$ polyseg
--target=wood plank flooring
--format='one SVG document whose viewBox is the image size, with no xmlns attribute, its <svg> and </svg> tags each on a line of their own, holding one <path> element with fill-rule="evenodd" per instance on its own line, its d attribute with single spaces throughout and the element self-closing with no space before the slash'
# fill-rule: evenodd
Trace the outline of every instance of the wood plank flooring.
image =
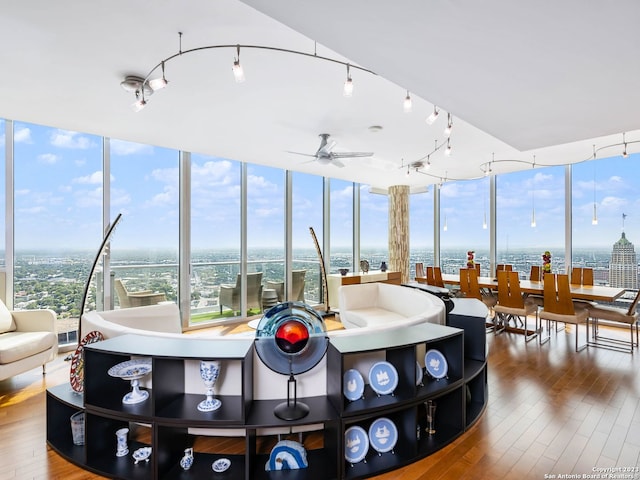
<svg viewBox="0 0 640 480">
<path fill-rule="evenodd" d="M 637 467 L 640 463 L 640 353 L 630 354 L 591 347 L 580 353 L 574 353 L 574 329 L 553 333 L 551 341 L 541 347 L 534 342 L 526 343 L 520 334 L 488 335 L 489 361 L 489 401 L 485 413 L 475 426 L 447 447 L 426 459 L 401 469 L 378 476 L 382 480 L 472 479 L 485 480 L 508 479 L 542 479 L 549 475 L 593 474 L 596 468 L 619 467 Z M 68 381 L 69 364 L 61 357 L 49 364 L 44 378 L 39 368 L 0 383 L 0 479 L 54 479 L 75 480 L 101 478 L 74 466 L 46 447 L 45 420 L 45 388 Z M 637 471 L 627 478 L 640 479 Z M 614 335 L 624 335 L 615 330 Z"/>
</svg>

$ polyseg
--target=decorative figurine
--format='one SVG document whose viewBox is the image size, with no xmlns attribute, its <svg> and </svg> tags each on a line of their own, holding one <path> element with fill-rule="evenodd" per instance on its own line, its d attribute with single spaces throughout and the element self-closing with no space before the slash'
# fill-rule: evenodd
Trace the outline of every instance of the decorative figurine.
<svg viewBox="0 0 640 480">
<path fill-rule="evenodd" d="M 129 429 L 127 428 L 121 428 L 116 431 L 117 444 L 116 457 L 120 457 L 128 455 L 129 451 L 127 442 Z"/>
<path fill-rule="evenodd" d="M 184 451 L 184 455 L 180 461 L 180 465 L 182 469 L 186 471 L 190 469 L 193 464 L 194 460 L 193 452 L 193 448 L 189 447 L 191 448 L 186 448 Z"/>
<path fill-rule="evenodd" d="M 206 394 L 206 399 L 200 402 L 197 407 L 198 410 L 204 412 L 209 412 L 217 410 L 221 405 L 221 400 L 214 398 L 214 386 L 219 376 L 220 370 L 220 361 L 211 360 L 205 361 L 204 360 L 200 362 L 200 375 L 203 380 L 206 387 L 207 387 Z"/>
</svg>

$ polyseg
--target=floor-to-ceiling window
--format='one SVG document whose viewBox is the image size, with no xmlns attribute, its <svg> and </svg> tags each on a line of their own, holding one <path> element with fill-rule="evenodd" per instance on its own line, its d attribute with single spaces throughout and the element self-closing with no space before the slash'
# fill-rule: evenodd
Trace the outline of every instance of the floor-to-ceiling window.
<svg viewBox="0 0 640 480">
<path fill-rule="evenodd" d="M 542 265 L 542 253 L 549 251 L 552 257 L 551 264 L 553 273 L 565 273 L 564 243 L 565 195 L 565 166 L 552 167 L 529 169 L 522 171 L 499 175 L 496 180 L 496 223 L 497 263 L 505 263 L 514 265 L 514 269 L 520 272 L 522 278 L 528 278 L 531 265 Z"/>
<path fill-rule="evenodd" d="M 100 137 L 24 123 L 14 123 L 14 182 L 15 186 L 14 225 L 15 252 L 14 259 L 14 307 L 19 309 L 52 308 L 58 316 L 58 332 L 76 330 L 83 292 L 91 264 L 102 239 L 102 141 Z M 96 303 L 93 291 L 90 301 Z"/>
<path fill-rule="evenodd" d="M 247 290 L 248 314 L 256 314 L 262 311 L 263 295 L 259 289 L 260 284 L 265 290 L 264 301 L 265 306 L 271 306 L 274 302 L 272 289 L 277 295 L 285 281 L 285 244 L 284 240 L 285 232 L 285 172 L 281 169 L 251 164 L 247 167 L 247 274 L 257 274 L 258 278 L 252 282 L 247 278 Z"/>
<path fill-rule="evenodd" d="M 113 139 L 110 143 L 110 203 L 112 220 L 121 212 L 122 218 L 111 241 L 111 269 L 115 277 L 115 305 L 120 307 L 135 306 L 142 304 L 177 300 L 178 269 L 179 173 L 178 165 L 179 157 L 178 151 Z M 163 295 L 151 296 L 147 299 L 133 298 L 129 304 L 128 294 L 142 291 Z"/>
<path fill-rule="evenodd" d="M 382 262 L 389 263 L 388 233 L 389 205 L 388 196 L 383 194 L 372 193 L 370 187 L 365 185 L 360 185 L 360 252 L 361 258 L 369 261 L 371 270 L 379 270 Z"/>
<path fill-rule="evenodd" d="M 300 173 L 292 172 L 292 249 L 293 261 L 292 270 L 305 270 L 304 279 L 304 299 L 307 303 L 314 304 L 320 303 L 322 299 L 321 285 L 322 285 L 319 259 L 311 236 L 310 227 L 312 227 L 321 248 L 323 243 L 323 187 L 324 181 L 323 177 Z"/>
<path fill-rule="evenodd" d="M 640 174 L 639 153 L 626 158 L 621 155 L 574 164 L 572 170 L 572 265 L 578 267 L 589 267 L 594 269 L 594 284 L 610 284 L 610 262 L 614 245 L 618 242 L 628 242 L 629 252 L 635 251 L 635 246 L 640 244 L 640 217 L 637 213 L 640 201 L 636 180 Z M 625 276 L 633 275 L 637 286 L 637 261 L 627 265 L 615 265 L 613 270 L 623 272 Z M 635 289 L 633 278 L 618 278 L 615 284 Z M 633 261 L 632 254 L 627 260 Z"/>
<path fill-rule="evenodd" d="M 5 241 L 6 229 L 6 209 L 1 207 L 0 212 L 0 299 L 5 299 L 6 287 L 6 245 Z M 0 119 L 0 196 L 3 200 L 3 206 L 6 195 L 6 167 L 5 144 L 6 140 L 5 123 L 4 119 Z"/>
<path fill-rule="evenodd" d="M 355 270 L 353 255 L 353 195 L 354 183 L 341 180 L 331 179 L 330 184 L 330 273 L 337 273 L 339 268 L 349 268 L 351 272 Z"/>
<path fill-rule="evenodd" d="M 409 199 L 410 243 L 410 279 L 415 278 L 415 263 L 422 263 L 425 265 L 434 265 L 434 201 L 433 186 L 430 186 L 428 192 L 412 194 Z"/>
<path fill-rule="evenodd" d="M 441 245 L 441 262 L 442 271 L 446 273 L 456 273 L 461 268 L 467 265 L 467 252 L 474 252 L 474 262 L 481 265 L 481 275 L 489 275 L 489 232 L 488 227 L 489 189 L 489 177 L 475 180 L 461 181 L 454 181 L 443 184 L 440 189 L 441 221 L 440 231 Z"/>
<path fill-rule="evenodd" d="M 241 208 L 241 163 L 231 160 L 192 154 L 191 161 L 191 322 L 196 323 L 217 318 L 221 316 L 233 316 L 232 306 L 222 307 L 219 303 L 220 285 L 235 287 L 240 270 Z"/>
</svg>

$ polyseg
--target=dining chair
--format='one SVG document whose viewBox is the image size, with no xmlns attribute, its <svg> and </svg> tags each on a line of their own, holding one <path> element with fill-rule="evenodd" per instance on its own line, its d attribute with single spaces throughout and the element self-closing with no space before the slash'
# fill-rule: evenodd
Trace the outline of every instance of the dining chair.
<svg viewBox="0 0 640 480">
<path fill-rule="evenodd" d="M 428 279 L 424 278 L 426 277 L 425 273 L 424 264 L 422 263 L 416 263 L 415 268 L 415 280 L 419 283 L 428 283 Z"/>
<path fill-rule="evenodd" d="M 575 324 L 575 351 L 578 352 L 584 349 L 588 346 L 588 326 L 587 322 L 589 314 L 589 310 L 582 305 L 576 304 L 572 301 L 569 280 L 569 276 L 565 274 L 554 274 L 546 273 L 543 282 L 544 304 L 542 308 L 539 312 L 539 318 L 547 320 L 547 337 L 543 339 L 540 334 L 540 344 L 545 343 L 550 339 L 550 321 L 558 322 Z M 579 347 L 578 342 L 579 324 L 585 324 L 587 342 L 583 345 Z"/>
<path fill-rule="evenodd" d="M 538 265 L 532 265 L 530 271 L 529 280 L 532 281 L 542 281 L 542 270 L 540 266 Z"/>
<path fill-rule="evenodd" d="M 460 296 L 467 298 L 475 298 L 481 300 L 486 305 L 490 312 L 490 316 L 494 324 L 489 327 L 495 327 L 495 313 L 493 310 L 497 300 L 493 294 L 489 293 L 483 293 L 479 286 L 477 269 L 461 268 L 459 276 L 460 282 Z"/>
<path fill-rule="evenodd" d="M 518 272 L 505 270 L 500 270 L 497 272 L 498 284 L 498 292 L 497 303 L 493 306 L 496 316 L 494 333 L 498 334 L 504 331 L 508 326 L 509 321 L 514 321 L 516 326 L 522 326 L 524 330 L 525 340 L 527 342 L 533 339 L 537 336 L 538 328 L 538 307 L 535 303 L 524 297 L 521 290 Z M 527 327 L 527 316 L 535 313 L 536 319 L 536 327 L 531 334 Z"/>
<path fill-rule="evenodd" d="M 426 266 L 426 272 L 427 284 L 430 285 L 439 287 L 444 288 L 444 283 L 442 277 L 441 268 L 436 266 Z"/>
<path fill-rule="evenodd" d="M 498 272 L 501 271 L 513 271 L 513 265 L 511 264 L 497 264 L 496 267 L 496 277 L 498 277 Z"/>
<path fill-rule="evenodd" d="M 571 273 L 571 284 L 576 285 L 594 285 L 593 276 L 593 268 L 579 267 L 573 267 Z"/>
<path fill-rule="evenodd" d="M 638 347 L 639 333 L 637 305 L 640 299 L 640 291 L 639 289 L 628 309 L 606 305 L 595 304 L 588 308 L 589 317 L 593 327 L 592 335 L 593 341 L 588 344 L 594 346 L 632 353 L 635 347 Z M 628 325 L 630 330 L 630 342 L 611 337 L 601 336 L 599 330 L 599 320 Z M 635 342 L 633 336 L 634 327 L 635 325 L 636 335 Z M 624 347 L 628 345 L 629 349 Z"/>
</svg>

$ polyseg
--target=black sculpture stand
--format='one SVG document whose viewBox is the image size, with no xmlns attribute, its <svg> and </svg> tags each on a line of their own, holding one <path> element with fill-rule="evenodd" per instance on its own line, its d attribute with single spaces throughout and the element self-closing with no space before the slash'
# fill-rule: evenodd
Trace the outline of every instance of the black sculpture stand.
<svg viewBox="0 0 640 480">
<path fill-rule="evenodd" d="M 287 383 L 287 401 L 279 404 L 274 410 L 274 414 L 279 418 L 283 420 L 290 421 L 301 419 L 308 415 L 309 411 L 309 407 L 305 403 L 297 401 L 297 383 L 293 374 L 291 373 Z"/>
</svg>

